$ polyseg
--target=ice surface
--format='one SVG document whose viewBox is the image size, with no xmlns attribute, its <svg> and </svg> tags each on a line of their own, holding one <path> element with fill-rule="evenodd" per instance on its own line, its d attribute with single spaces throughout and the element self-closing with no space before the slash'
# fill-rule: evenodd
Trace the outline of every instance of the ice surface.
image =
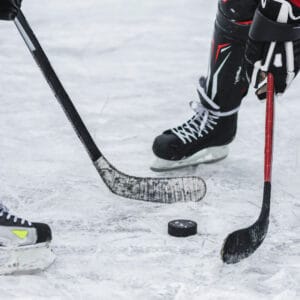
<svg viewBox="0 0 300 300">
<path fill-rule="evenodd" d="M 200 203 L 166 205 L 150 204 L 118 198 L 110 193 L 102 182 L 23 43 L 12 23 L 0 22 L 1 43 L 0 146 L 0 169 L 1 197 L 11 210 L 32 220 L 45 221 L 52 225 L 54 237 L 53 246 L 58 259 L 50 269 L 42 274 L 0 277 L 0 299 L 110 299 L 191 300 L 296 299 L 300 299 L 300 201 L 299 172 L 300 132 L 299 78 L 295 81 L 288 93 L 277 102 L 277 119 L 274 161 L 273 192 L 270 231 L 262 247 L 250 258 L 237 265 L 229 266 L 221 264 L 219 253 L 224 238 L 231 231 L 253 223 L 258 215 L 262 199 L 263 175 L 264 107 L 252 95 L 246 99 L 240 113 L 238 136 L 232 145 L 230 156 L 221 162 L 166 174 L 171 175 L 191 174 L 203 176 L 208 185 L 208 196 Z M 120 169 L 130 174 L 141 176 L 153 175 L 149 168 L 152 157 L 151 146 L 154 137 L 163 130 L 184 121 L 191 115 L 187 102 L 197 99 L 195 88 L 199 75 L 206 72 L 216 1 L 198 0 L 67 0 L 26 0 L 24 4 L 24 12 L 35 31 L 88 127 L 108 159 Z M 185 239 L 170 238 L 167 234 L 167 221 L 177 218 L 189 218 L 198 222 L 199 235 Z"/>
</svg>

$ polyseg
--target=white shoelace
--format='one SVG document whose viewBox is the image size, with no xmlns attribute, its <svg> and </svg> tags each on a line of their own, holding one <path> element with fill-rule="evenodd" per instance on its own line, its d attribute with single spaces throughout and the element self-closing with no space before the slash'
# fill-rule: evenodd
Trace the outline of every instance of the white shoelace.
<svg viewBox="0 0 300 300">
<path fill-rule="evenodd" d="M 6 215 L 7 213 L 6 217 L 6 221 L 7 219 L 8 221 L 12 218 L 13 218 L 13 222 L 16 223 L 17 223 L 18 220 L 20 220 L 22 225 L 23 225 L 27 222 L 27 223 L 30 227 L 32 224 L 31 222 L 27 221 L 27 220 L 22 218 L 17 218 L 19 217 L 10 214 L 8 209 L 5 206 L 1 205 L 0 206 L 0 217 L 3 217 L 5 213 Z"/>
<path fill-rule="evenodd" d="M 184 144 L 191 143 L 193 139 L 196 140 L 204 136 L 204 134 L 208 134 L 209 130 L 213 130 L 215 125 L 217 124 L 216 120 L 220 118 L 219 112 L 215 112 L 206 108 L 199 102 L 191 101 L 190 106 L 196 114 L 190 119 L 182 125 L 172 129 L 171 130 Z"/>
</svg>

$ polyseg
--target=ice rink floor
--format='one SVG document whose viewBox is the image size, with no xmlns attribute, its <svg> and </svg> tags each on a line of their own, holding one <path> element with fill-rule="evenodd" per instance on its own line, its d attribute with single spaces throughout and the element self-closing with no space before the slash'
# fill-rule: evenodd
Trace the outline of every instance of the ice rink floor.
<svg viewBox="0 0 300 300">
<path fill-rule="evenodd" d="M 0 178 L 1 200 L 14 212 L 29 219 L 49 223 L 53 230 L 53 248 L 57 257 L 56 262 L 46 271 L 38 274 L 0 277 L 0 299 L 51 300 L 243 300 L 261 299 L 268 300 L 295 300 L 300 298 L 300 121 L 299 77 L 285 95 L 277 101 L 271 220 L 269 233 L 262 247 L 252 256 L 239 264 L 231 266 L 223 265 L 220 259 L 220 251 L 224 238 L 233 230 L 252 224 L 259 214 L 263 189 L 264 106 L 251 93 L 244 101 L 239 117 L 239 130 L 228 158 L 220 162 L 167 173 L 167 175 L 195 175 L 203 177 L 207 181 L 208 193 L 201 203 L 182 203 L 171 205 L 153 204 L 119 198 L 109 192 L 98 175 L 26 48 L 13 23 L 0 22 L 0 71 Z M 133 175 L 144 176 L 154 175 L 148 168 L 154 158 L 151 149 L 154 137 L 162 131 L 185 121 L 192 115 L 188 105 L 189 101 L 197 99 L 196 89 L 198 77 L 206 72 L 217 1 L 191 0 L 66 0 L 24 0 L 23 10 L 56 70 L 100 148 L 109 160 L 121 170 Z M 188 218 L 198 222 L 199 234 L 184 240 L 167 236 L 167 222 L 177 218 Z"/>
</svg>

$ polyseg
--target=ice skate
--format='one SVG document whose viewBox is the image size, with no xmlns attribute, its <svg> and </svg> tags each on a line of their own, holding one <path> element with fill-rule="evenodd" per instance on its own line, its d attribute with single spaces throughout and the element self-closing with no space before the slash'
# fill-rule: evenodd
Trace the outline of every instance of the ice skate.
<svg viewBox="0 0 300 300">
<path fill-rule="evenodd" d="M 39 270 L 43 270 L 49 266 L 54 261 L 55 257 L 50 247 L 50 243 L 52 239 L 51 229 L 47 224 L 39 223 L 32 223 L 26 220 L 10 214 L 8 210 L 4 206 L 0 205 L 0 275 L 38 271 Z"/>
<path fill-rule="evenodd" d="M 205 106 L 199 102 L 191 102 L 190 104 L 195 113 L 193 117 L 181 125 L 166 131 L 155 139 L 153 146 L 153 151 L 157 158 L 150 168 L 154 171 L 165 171 L 183 167 L 196 165 L 202 163 L 210 163 L 223 159 L 228 155 L 229 151 L 228 145 L 232 142 L 236 134 L 237 122 L 237 112 L 230 112 L 228 114 L 222 114 L 214 103 L 212 108 L 209 103 Z"/>
</svg>

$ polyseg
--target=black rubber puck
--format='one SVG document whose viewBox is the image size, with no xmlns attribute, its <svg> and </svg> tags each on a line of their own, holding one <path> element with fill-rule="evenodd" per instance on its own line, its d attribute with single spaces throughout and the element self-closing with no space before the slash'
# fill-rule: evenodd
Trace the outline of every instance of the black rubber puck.
<svg viewBox="0 0 300 300">
<path fill-rule="evenodd" d="M 191 236 L 197 234 L 197 223 L 193 221 L 189 220 L 173 220 L 168 223 L 168 234 L 172 236 L 179 237 L 186 237 Z"/>
</svg>

